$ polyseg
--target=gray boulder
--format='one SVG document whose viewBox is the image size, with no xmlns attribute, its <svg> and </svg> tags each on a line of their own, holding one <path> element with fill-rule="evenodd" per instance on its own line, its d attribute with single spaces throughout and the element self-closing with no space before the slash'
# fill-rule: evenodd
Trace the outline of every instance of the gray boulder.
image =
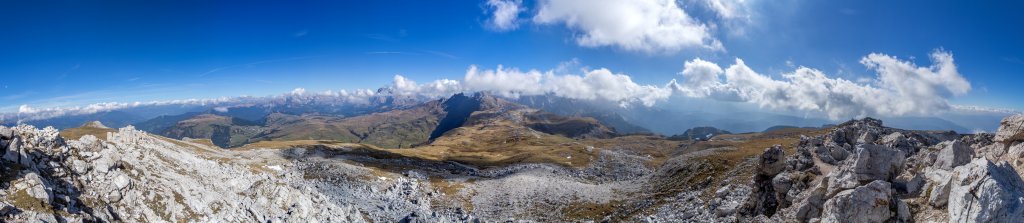
<svg viewBox="0 0 1024 223">
<path fill-rule="evenodd" d="M 1024 182 L 1016 172 L 1006 162 L 997 165 L 986 159 L 979 158 L 966 165 L 958 167 L 953 171 L 947 210 L 950 222 L 1017 222 L 1024 217 Z"/>
<path fill-rule="evenodd" d="M 817 218 L 821 216 L 823 206 L 825 202 L 825 187 L 820 186 L 811 189 L 804 198 L 794 205 L 796 209 L 794 218 L 801 222 L 805 222 L 809 221 L 814 218 Z"/>
<path fill-rule="evenodd" d="M 3 152 L 3 159 L 12 162 L 19 162 L 21 154 L 21 145 L 20 138 L 15 138 L 8 142 L 7 143 L 7 147 Z"/>
<path fill-rule="evenodd" d="M 884 146 L 869 144 L 857 145 L 856 153 L 852 158 L 854 159 L 853 170 L 860 182 L 868 182 L 878 180 L 890 181 L 897 176 L 905 158 L 904 152 L 889 148 Z"/>
<path fill-rule="evenodd" d="M 785 170 L 786 164 L 784 161 L 785 159 L 785 155 L 783 150 L 781 146 L 777 145 L 772 147 L 765 149 L 759 159 L 758 171 L 761 175 L 768 176 L 773 176 Z"/>
<path fill-rule="evenodd" d="M 895 199 L 895 200 L 897 207 L 897 220 L 900 222 L 909 222 L 912 220 L 912 216 L 909 205 L 905 202 L 904 201 L 899 199 Z"/>
<path fill-rule="evenodd" d="M 849 190 L 842 191 L 827 201 L 824 205 L 821 222 L 883 222 L 893 217 L 890 210 L 891 200 L 891 192 L 889 183 L 881 180 L 877 180 L 868 184 Z"/>
<path fill-rule="evenodd" d="M 51 198 L 45 184 L 40 176 L 34 172 L 28 172 L 21 180 L 14 185 L 16 190 L 24 190 L 29 196 L 40 200 L 47 203 L 51 202 Z"/>
<path fill-rule="evenodd" d="M 1003 119 L 994 137 L 994 141 L 1003 143 L 1008 145 L 1016 141 L 1024 141 L 1024 114 L 1018 114 Z"/>
<path fill-rule="evenodd" d="M 928 202 L 931 206 L 936 207 L 941 207 L 945 206 L 949 198 L 950 188 L 950 172 L 943 170 L 931 170 L 926 173 L 926 175 L 932 183 L 930 187 L 931 189 L 928 195 Z"/>
<path fill-rule="evenodd" d="M 955 140 L 939 144 L 944 146 L 939 152 L 933 165 L 937 168 L 945 170 L 951 170 L 955 167 L 969 163 L 973 155 L 973 152 L 971 148 L 964 144 L 959 140 Z"/>
<path fill-rule="evenodd" d="M 14 135 L 15 135 L 13 130 L 9 128 L 4 126 L 0 126 L 0 139 L 8 140 L 12 139 Z"/>
</svg>

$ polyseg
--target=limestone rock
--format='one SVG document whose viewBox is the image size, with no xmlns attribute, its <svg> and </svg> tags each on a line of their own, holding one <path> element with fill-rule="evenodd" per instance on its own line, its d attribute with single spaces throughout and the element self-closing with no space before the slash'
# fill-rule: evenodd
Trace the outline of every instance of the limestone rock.
<svg viewBox="0 0 1024 223">
<path fill-rule="evenodd" d="M 51 198 L 46 188 L 45 182 L 39 176 L 39 175 L 33 172 L 29 172 L 23 177 L 21 182 L 17 183 L 16 188 L 25 190 L 31 197 L 38 199 L 45 202 L 50 202 Z"/>
<path fill-rule="evenodd" d="M 793 206 L 796 207 L 796 212 L 794 217 L 798 220 L 802 222 L 806 222 L 813 218 L 817 218 L 821 216 L 823 206 L 826 200 L 825 193 L 825 186 L 814 187 L 814 189 L 809 190 L 805 198 L 798 203 Z"/>
<path fill-rule="evenodd" d="M 893 149 L 883 146 L 868 144 L 857 146 L 856 153 L 854 157 L 853 170 L 860 182 L 868 182 L 878 180 L 890 181 L 897 176 L 903 164 L 904 159 L 904 155 L 902 151 Z"/>
<path fill-rule="evenodd" d="M 895 199 L 897 207 L 897 219 L 901 222 L 910 222 L 912 218 L 912 216 L 909 205 L 905 202 L 904 201 L 899 199 Z"/>
<path fill-rule="evenodd" d="M 939 169 L 940 170 L 929 170 L 926 174 L 930 181 L 932 182 L 930 186 L 931 190 L 930 194 L 928 194 L 928 202 L 930 206 L 937 207 L 941 207 L 945 206 L 949 198 L 950 188 L 950 173 L 947 171 Z"/>
<path fill-rule="evenodd" d="M 0 126 L 0 139 L 9 140 L 13 138 L 14 136 L 15 135 L 13 130 L 9 128 L 4 126 Z"/>
<path fill-rule="evenodd" d="M 716 191 L 716 197 L 709 203 L 712 205 L 715 215 L 719 217 L 723 217 L 736 214 L 742 204 L 742 200 L 745 196 L 749 196 L 751 192 L 751 188 L 741 185 L 727 185 Z"/>
<path fill-rule="evenodd" d="M 1019 221 L 1024 215 L 1024 182 L 1011 166 L 1004 163 L 997 165 L 986 159 L 979 158 L 966 165 L 955 168 L 952 174 L 950 192 L 947 211 L 951 222 L 1010 222 Z"/>
<path fill-rule="evenodd" d="M 969 163 L 973 155 L 973 152 L 971 148 L 965 145 L 959 140 L 956 140 L 940 144 L 940 146 L 944 146 L 939 152 L 933 165 L 940 169 L 947 170 L 951 170 L 955 167 Z"/>
<path fill-rule="evenodd" d="M 883 181 L 877 180 L 865 185 L 853 189 L 840 192 L 824 204 L 824 209 L 821 220 L 823 222 L 884 222 L 892 217 L 890 210 L 891 200 L 890 183 Z"/>
<path fill-rule="evenodd" d="M 1020 141 L 1024 141 L 1024 114 L 1018 114 L 1003 119 L 1000 124 L 1000 126 L 996 133 L 994 137 L 994 141 L 1003 143 L 1008 145 L 1013 142 Z"/>
<path fill-rule="evenodd" d="M 783 171 L 786 166 L 784 161 L 785 159 L 785 155 L 783 150 L 781 146 L 775 144 L 775 146 L 765 149 L 761 156 L 759 157 L 759 161 L 758 170 L 761 175 L 769 176 L 773 176 Z"/>
<path fill-rule="evenodd" d="M 3 155 L 3 159 L 11 162 L 15 162 L 15 163 L 19 162 L 21 154 L 21 143 L 20 138 L 14 138 L 8 142 L 6 143 L 8 144 L 6 149 L 5 150 Z"/>
<path fill-rule="evenodd" d="M 793 184 L 793 173 L 788 172 L 784 172 L 775 176 L 772 180 L 772 184 L 775 191 L 781 195 L 785 195 L 790 189 Z"/>
<path fill-rule="evenodd" d="M 116 188 L 120 189 L 124 189 L 130 185 L 131 181 L 131 180 L 127 175 L 123 174 L 118 174 L 114 179 L 113 183 Z"/>
<path fill-rule="evenodd" d="M 0 216 L 4 216 L 9 214 L 10 213 L 15 211 L 16 209 L 17 208 L 5 202 L 0 202 Z"/>
</svg>

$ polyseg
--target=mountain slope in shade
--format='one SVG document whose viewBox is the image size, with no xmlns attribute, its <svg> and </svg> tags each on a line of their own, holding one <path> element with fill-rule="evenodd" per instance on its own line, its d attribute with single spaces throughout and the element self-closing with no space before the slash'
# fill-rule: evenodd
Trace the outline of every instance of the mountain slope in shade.
<svg viewBox="0 0 1024 223">
<path fill-rule="evenodd" d="M 225 148 L 238 146 L 249 143 L 251 138 L 264 131 L 264 129 L 256 123 L 251 122 L 237 118 L 221 116 L 209 114 L 201 114 L 178 122 L 173 126 L 164 130 L 161 135 L 178 139 L 188 138 L 201 139 L 210 139 L 216 145 Z"/>
<path fill-rule="evenodd" d="M 733 134 L 728 131 L 722 130 L 712 127 L 704 126 L 706 127 L 697 127 L 686 130 L 683 134 L 673 135 L 667 138 L 674 140 L 700 140 L 698 141 L 708 140 L 718 135 L 729 134 Z"/>
</svg>

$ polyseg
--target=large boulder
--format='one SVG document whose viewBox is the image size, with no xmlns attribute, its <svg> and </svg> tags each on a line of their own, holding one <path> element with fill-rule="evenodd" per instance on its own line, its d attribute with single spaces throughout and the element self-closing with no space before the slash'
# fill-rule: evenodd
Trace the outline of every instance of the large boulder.
<svg viewBox="0 0 1024 223">
<path fill-rule="evenodd" d="M 773 176 L 785 170 L 786 164 L 784 161 L 785 157 L 784 151 L 780 145 L 776 145 L 772 147 L 765 149 L 759 159 L 759 168 L 758 170 L 761 175 L 768 176 Z"/>
<path fill-rule="evenodd" d="M 930 187 L 930 192 L 928 195 L 928 203 L 934 207 L 941 207 L 945 206 L 949 198 L 950 188 L 950 172 L 945 170 L 937 169 L 931 169 L 926 172 L 926 176 L 929 180 L 931 182 Z"/>
<path fill-rule="evenodd" d="M 858 181 L 862 182 L 870 182 L 876 180 L 890 181 L 897 176 L 905 158 L 904 154 L 902 151 L 878 145 L 870 144 L 858 145 L 856 149 L 856 153 L 853 157 L 853 171 L 856 175 Z"/>
<path fill-rule="evenodd" d="M 877 180 L 854 189 L 842 191 L 827 201 L 825 202 L 821 220 L 823 222 L 883 222 L 893 217 L 890 206 L 892 202 L 891 196 L 890 183 L 883 181 Z"/>
<path fill-rule="evenodd" d="M 793 217 L 800 222 L 807 222 L 811 219 L 820 217 L 824 203 L 825 203 L 826 187 L 827 186 L 819 185 L 809 190 L 794 206 L 796 209 Z"/>
<path fill-rule="evenodd" d="M 23 178 L 14 185 L 15 190 L 23 190 L 31 197 L 47 203 L 51 202 L 51 197 L 42 178 L 34 172 L 28 172 Z"/>
<path fill-rule="evenodd" d="M 0 126 L 0 139 L 7 140 L 8 140 L 12 139 L 14 135 L 15 135 L 13 130 L 9 128 L 4 126 Z"/>
<path fill-rule="evenodd" d="M 966 165 L 955 168 L 952 174 L 948 204 L 948 214 L 950 222 L 1016 222 L 1024 217 L 1024 182 L 1012 168 L 1004 162 L 998 165 L 993 163 L 986 159 L 979 158 Z"/>
<path fill-rule="evenodd" d="M 973 155 L 973 150 L 969 146 L 965 145 L 959 140 L 955 140 L 939 144 L 944 147 L 939 152 L 933 165 L 937 168 L 945 170 L 951 170 L 956 167 L 970 162 Z"/>
<path fill-rule="evenodd" d="M 1024 114 L 1018 114 L 1003 119 L 999 128 L 994 137 L 994 141 L 1003 143 L 1008 145 L 1013 142 L 1018 141 L 1024 141 Z"/>
</svg>

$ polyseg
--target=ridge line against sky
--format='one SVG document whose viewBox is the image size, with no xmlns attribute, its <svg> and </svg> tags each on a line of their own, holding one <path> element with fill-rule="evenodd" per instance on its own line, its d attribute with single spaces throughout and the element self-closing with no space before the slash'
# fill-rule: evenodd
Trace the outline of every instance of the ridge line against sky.
<svg viewBox="0 0 1024 223">
<path fill-rule="evenodd" d="M 483 0 L 475 3 L 442 5 L 418 2 L 328 3 L 264 4 L 238 10 L 228 3 L 205 3 L 190 7 L 167 2 L 129 3 L 124 5 L 15 3 L 0 13 L 13 32 L 0 42 L 12 50 L 0 57 L 0 71 L 17 77 L 3 80 L 0 98 L 7 102 L 0 112 L 29 114 L 52 110 L 93 108 L 133 101 L 167 102 L 182 98 L 231 98 L 238 95 L 271 95 L 297 87 L 305 89 L 367 89 L 392 80 L 391 86 L 432 97 L 463 91 L 493 91 L 505 96 L 549 94 L 578 99 L 605 100 L 624 106 L 653 106 L 675 96 L 748 103 L 776 111 L 815 111 L 831 119 L 876 115 L 918 116 L 958 109 L 1016 111 L 1024 107 L 1013 95 L 1024 93 L 1010 81 L 1024 66 L 1016 50 L 1024 47 L 1015 37 L 1024 37 L 1013 25 L 996 23 L 1022 17 L 1003 2 L 967 6 L 941 1 L 928 4 L 841 2 L 827 5 L 806 1 L 708 0 L 524 0 Z M 912 7 L 930 13 L 894 13 L 889 11 Z M 892 22 L 893 29 L 881 30 L 875 23 Z M 170 22 L 150 18 L 180 18 Z M 194 17 L 181 17 L 181 12 L 194 13 Z M 583 67 L 581 60 L 600 68 Z M 333 12 L 329 9 L 348 9 L 347 13 Z M 39 73 L 54 73 L 53 79 Z M 536 68 L 556 67 L 542 72 Z M 52 27 L 40 30 L 40 23 Z M 570 58 L 569 63 L 553 65 Z"/>
</svg>

